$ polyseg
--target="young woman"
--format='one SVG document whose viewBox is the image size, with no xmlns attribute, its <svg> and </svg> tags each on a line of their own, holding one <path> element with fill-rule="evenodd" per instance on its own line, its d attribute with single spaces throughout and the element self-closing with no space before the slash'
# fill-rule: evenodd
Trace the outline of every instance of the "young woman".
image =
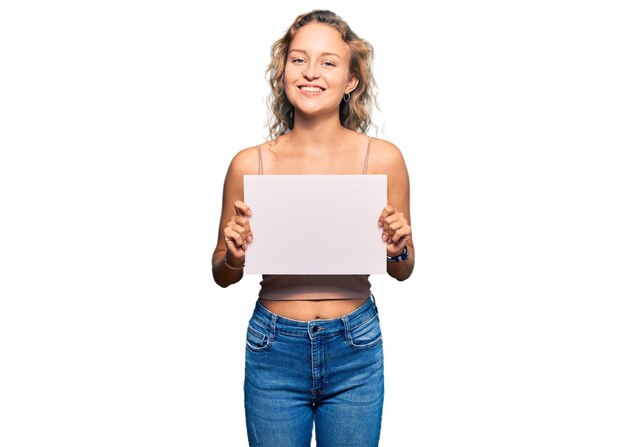
<svg viewBox="0 0 626 447">
<path fill-rule="evenodd" d="M 217 284 L 226 287 L 241 280 L 247 246 L 255 242 L 249 219 L 253 211 L 243 201 L 243 174 L 386 174 L 388 179 L 388 204 L 381 212 L 378 222 L 383 240 L 387 242 L 387 273 L 400 281 L 410 277 L 414 264 L 414 252 L 411 238 L 408 173 L 400 150 L 389 142 L 367 136 L 375 83 L 371 71 L 373 52 L 371 45 L 356 35 L 345 21 L 331 11 L 314 11 L 297 17 L 284 36 L 272 45 L 272 58 L 268 70 L 272 92 L 270 97 L 273 116 L 269 124 L 271 141 L 241 151 L 235 155 L 226 174 L 218 242 L 213 255 L 213 275 Z M 244 391 L 247 429 L 250 446 L 309 446 L 314 422 L 317 446 L 376 446 L 379 440 L 384 392 L 382 340 L 378 314 L 367 275 L 263 275 L 259 297 L 248 326 Z M 329 215 L 336 223 L 337 231 L 350 232 L 350 215 Z M 276 217 L 276 225 L 297 226 L 287 210 Z M 298 256 L 296 249 L 284 256 Z"/>
</svg>

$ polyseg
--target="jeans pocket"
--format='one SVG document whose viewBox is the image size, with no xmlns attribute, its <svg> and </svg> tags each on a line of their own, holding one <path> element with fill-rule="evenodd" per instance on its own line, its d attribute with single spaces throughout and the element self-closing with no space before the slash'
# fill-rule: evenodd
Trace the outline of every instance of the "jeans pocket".
<svg viewBox="0 0 626 447">
<path fill-rule="evenodd" d="M 349 344 L 353 347 L 359 349 L 366 349 L 377 345 L 382 342 L 382 334 L 379 319 L 377 315 L 373 315 L 370 319 L 353 328 L 351 326 L 349 333 Z"/>
<path fill-rule="evenodd" d="M 248 325 L 246 337 L 246 344 L 247 348 L 255 352 L 267 350 L 270 345 L 270 330 L 266 327 L 255 320 L 251 320 Z"/>
</svg>

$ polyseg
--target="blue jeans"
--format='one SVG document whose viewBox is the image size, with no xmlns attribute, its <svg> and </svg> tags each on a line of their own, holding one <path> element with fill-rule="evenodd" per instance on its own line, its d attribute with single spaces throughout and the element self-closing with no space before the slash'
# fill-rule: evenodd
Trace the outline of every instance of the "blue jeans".
<svg viewBox="0 0 626 447">
<path fill-rule="evenodd" d="M 377 446 L 380 434 L 384 392 L 382 335 L 375 301 L 372 295 L 362 306 L 345 316 L 333 319 L 305 321 L 292 320 L 273 313 L 257 302 L 247 330 L 244 389 L 246 422 L 249 445 L 265 447 L 309 447 L 314 423 L 317 447 L 362 447 Z"/>
</svg>

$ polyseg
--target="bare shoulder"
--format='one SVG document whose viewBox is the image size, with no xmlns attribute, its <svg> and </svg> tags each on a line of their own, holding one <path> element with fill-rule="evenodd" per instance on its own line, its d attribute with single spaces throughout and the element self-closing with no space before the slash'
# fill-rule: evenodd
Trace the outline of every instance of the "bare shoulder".
<svg viewBox="0 0 626 447">
<path fill-rule="evenodd" d="M 235 154 L 232 159 L 229 168 L 229 175 L 240 176 L 248 174 L 258 174 L 258 151 L 257 146 L 253 146 L 243 149 L 242 149 Z"/>
<path fill-rule="evenodd" d="M 405 170 L 406 168 L 404 158 L 400 149 L 394 144 L 386 140 L 372 137 L 370 146 L 369 165 L 368 173 L 373 174 L 377 173 L 386 174 L 391 172 L 395 172 L 399 169 Z"/>
</svg>

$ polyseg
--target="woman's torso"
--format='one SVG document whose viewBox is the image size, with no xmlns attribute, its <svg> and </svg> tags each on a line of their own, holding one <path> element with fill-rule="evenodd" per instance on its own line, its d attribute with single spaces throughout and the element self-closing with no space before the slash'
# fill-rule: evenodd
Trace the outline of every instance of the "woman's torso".
<svg viewBox="0 0 626 447">
<path fill-rule="evenodd" d="M 342 277 L 346 284 L 354 289 L 352 293 L 335 286 L 337 278 L 321 275 L 315 278 L 321 287 L 337 291 L 334 299 L 332 293 L 325 293 L 322 298 L 310 299 L 313 294 L 294 288 L 293 296 L 289 296 L 294 277 L 286 278 L 279 275 L 263 275 L 260 296 L 265 291 L 269 295 L 274 294 L 272 299 L 259 298 L 262 305 L 272 312 L 296 320 L 332 319 L 349 313 L 364 303 L 370 295 L 368 275 L 351 275 Z M 323 152 L 307 155 L 289 146 L 288 135 L 281 137 L 276 144 L 267 143 L 259 147 L 259 174 L 303 174 L 307 175 L 320 174 L 367 174 L 371 145 L 371 139 L 365 135 L 351 132 L 350 138 L 345 142 L 337 145 L 337 150 L 330 154 Z M 279 290 L 283 283 L 287 291 L 285 295 L 276 294 Z M 312 286 L 310 291 L 316 290 Z"/>
</svg>

